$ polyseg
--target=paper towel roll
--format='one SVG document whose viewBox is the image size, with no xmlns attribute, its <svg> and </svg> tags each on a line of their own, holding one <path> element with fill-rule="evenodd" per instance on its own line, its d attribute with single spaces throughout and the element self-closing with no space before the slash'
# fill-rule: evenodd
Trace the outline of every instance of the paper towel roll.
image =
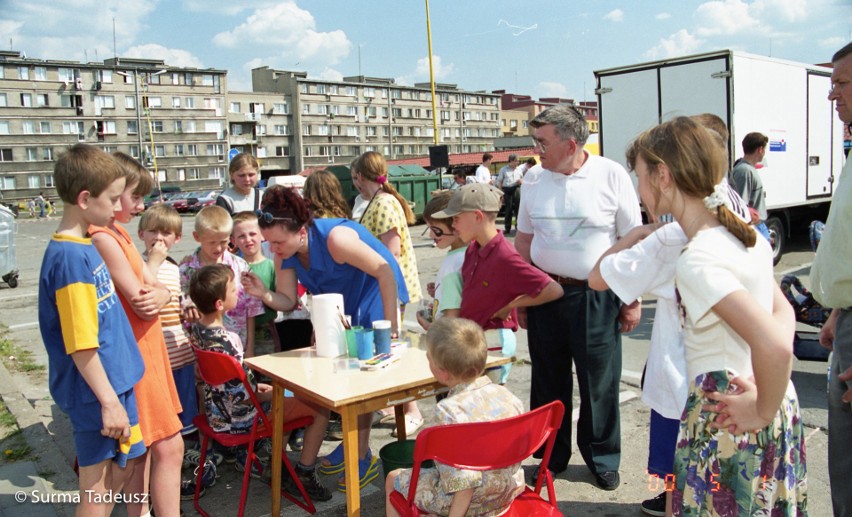
<svg viewBox="0 0 852 517">
<path fill-rule="evenodd" d="M 336 293 L 312 295 L 310 314 L 315 334 L 317 355 L 323 357 L 336 357 L 346 354 L 346 346 L 344 330 L 340 318 L 344 306 L 343 295 Z"/>
</svg>

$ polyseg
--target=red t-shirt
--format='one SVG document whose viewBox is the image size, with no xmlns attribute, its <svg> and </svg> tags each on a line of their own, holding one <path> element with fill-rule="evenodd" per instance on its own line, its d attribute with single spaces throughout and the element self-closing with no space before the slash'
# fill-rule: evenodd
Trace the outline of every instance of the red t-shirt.
<svg viewBox="0 0 852 517">
<path fill-rule="evenodd" d="M 506 328 L 516 331 L 518 327 L 516 310 L 512 310 L 509 318 L 502 320 L 490 318 L 493 314 L 521 295 L 536 296 L 552 281 L 548 275 L 525 261 L 510 242 L 506 240 L 501 231 L 491 241 L 482 247 L 474 240 L 466 250 L 462 270 L 463 284 L 460 317 L 469 319 L 479 324 L 484 330 Z"/>
</svg>

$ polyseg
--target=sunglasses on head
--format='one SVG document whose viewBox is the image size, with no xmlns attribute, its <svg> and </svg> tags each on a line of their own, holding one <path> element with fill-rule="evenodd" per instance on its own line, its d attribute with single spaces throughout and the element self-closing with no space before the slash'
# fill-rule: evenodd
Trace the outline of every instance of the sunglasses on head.
<svg viewBox="0 0 852 517">
<path fill-rule="evenodd" d="M 255 213 L 257 216 L 259 222 L 263 222 L 270 225 L 273 221 L 284 221 L 295 222 L 295 219 L 287 217 L 277 217 L 270 213 L 260 210 L 256 210 Z"/>
<path fill-rule="evenodd" d="M 439 228 L 435 226 L 428 226 L 423 232 L 422 236 L 424 236 L 430 231 L 436 236 L 434 237 L 440 238 L 446 235 L 450 236 L 455 234 L 451 232 L 446 232 Z"/>
</svg>

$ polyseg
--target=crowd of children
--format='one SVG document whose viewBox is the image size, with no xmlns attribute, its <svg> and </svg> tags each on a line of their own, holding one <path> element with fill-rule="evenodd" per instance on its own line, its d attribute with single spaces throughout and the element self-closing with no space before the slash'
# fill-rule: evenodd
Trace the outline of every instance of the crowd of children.
<svg viewBox="0 0 852 517">
<path fill-rule="evenodd" d="M 313 294 L 340 292 L 355 325 L 387 318 L 396 334 L 400 330 L 398 310 L 422 297 L 408 227 L 412 214 L 387 181 L 386 163 L 379 153 L 367 153 L 353 163 L 353 181 L 368 201 L 362 216 L 369 228 L 352 221 L 333 174 L 319 172 L 301 197 L 293 190 L 275 186 L 262 195 L 261 210 L 231 213 L 218 205 L 204 208 L 195 217 L 193 236 L 199 247 L 178 263 L 168 253 L 182 237 L 182 219 L 174 209 L 160 204 L 143 211 L 142 197 L 152 189 L 151 174 L 131 157 L 80 144 L 68 149 L 55 164 L 54 180 L 66 210 L 45 254 L 39 293 L 40 324 L 50 363 L 50 388 L 55 402 L 72 420 L 82 490 L 150 495 L 127 504 L 131 517 L 180 515 L 179 501 L 196 493 L 195 479 L 181 480 L 182 466 L 199 464 L 200 450 L 184 446 L 184 438 L 196 431 L 193 420 L 201 411 L 215 432 L 250 433 L 257 411 L 241 382 L 199 386 L 193 350 L 215 351 L 242 360 L 255 355 L 258 332 L 268 335 L 277 352 L 290 337 L 276 322 L 279 312 L 299 308 L 303 288 Z M 678 472 L 674 513 L 704 510 L 714 499 L 685 473 L 735 467 L 748 456 L 762 458 L 748 474 L 750 481 L 775 471 L 788 474 L 775 485 L 734 494 L 742 509 L 753 499 L 784 500 L 777 508 L 805 510 L 804 459 L 796 401 L 783 348 L 791 320 L 762 268 L 767 250 L 763 241 L 755 248 L 753 232 L 730 217 L 720 193 L 703 198 L 696 193 L 717 183 L 713 151 L 704 149 L 706 174 L 690 181 L 677 164 L 685 149 L 656 149 L 662 134 L 691 135 L 703 148 L 713 142 L 695 122 L 679 119 L 640 136 L 629 151 L 647 207 L 692 222 L 676 234 L 676 245 L 691 241 L 683 257 L 666 259 L 667 285 L 660 295 L 686 310 L 685 358 L 690 386 L 676 451 L 670 447 L 662 473 Z M 430 425 L 501 419 L 521 414 L 524 405 L 504 387 L 510 367 L 484 373 L 487 351 L 514 356 L 519 309 L 549 302 L 563 295 L 562 285 L 526 261 L 495 226 L 503 194 L 488 183 L 472 183 L 432 197 L 422 214 L 437 248 L 449 250 L 427 292 L 432 299 L 415 317 L 424 329 L 430 370 L 450 391 L 430 417 Z M 438 466 L 423 471 L 417 493 L 418 507 L 435 514 L 499 515 L 524 488 L 520 465 L 483 473 Z M 329 421 L 329 410 L 293 397 L 285 406 L 285 421 L 307 416 L 313 421 L 299 436 L 296 475 L 312 499 L 324 502 L 332 497 L 317 475 L 343 472 L 342 446 L 323 459 L 318 456 Z M 637 296 L 653 287 L 648 281 L 628 288 L 630 273 L 617 268 L 626 260 L 641 260 L 643 255 L 615 255 L 651 235 L 657 226 L 643 228 L 602 259 L 589 281 Z M 359 417 L 359 482 L 362 487 L 378 476 L 378 464 L 368 445 L 372 414 Z M 209 451 L 211 470 L 228 461 L 258 477 L 268 477 L 266 465 L 246 461 L 246 449 Z M 731 363 L 716 361 L 698 346 L 695 324 L 713 308 L 714 348 L 728 353 Z M 269 409 L 273 389 L 244 368 L 263 411 Z M 727 270 L 718 249 L 729 249 L 748 267 L 749 278 Z M 407 493 L 410 470 L 389 473 L 385 490 Z M 677 407 L 655 406 L 668 421 L 667 441 L 673 447 Z M 694 268 L 711 266 L 726 271 L 724 286 L 694 272 Z M 145 248 L 141 254 L 123 226 L 142 213 L 137 232 Z M 81 515 L 108 515 L 111 507 L 88 500 L 81 505 Z M 707 439 L 705 428 L 727 427 L 731 437 Z M 717 423 L 706 420 L 701 400 L 721 414 Z M 757 448 L 786 439 L 793 441 L 770 453 Z M 419 410 L 413 405 L 406 414 L 418 428 Z M 295 481 L 285 476 L 284 489 L 297 496 Z M 753 367 L 744 346 L 765 363 Z M 740 296 L 743 283 L 758 300 Z M 257 162 L 242 159 L 241 174 Z M 789 373 L 774 379 L 769 370 Z M 739 391 L 720 393 L 730 384 Z M 713 478 L 725 489 L 726 478 Z"/>
</svg>

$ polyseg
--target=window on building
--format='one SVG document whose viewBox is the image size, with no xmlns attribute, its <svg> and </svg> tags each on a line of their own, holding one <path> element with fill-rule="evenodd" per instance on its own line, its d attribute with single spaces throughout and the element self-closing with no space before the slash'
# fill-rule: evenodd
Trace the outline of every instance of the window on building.
<svg viewBox="0 0 852 517">
<path fill-rule="evenodd" d="M 275 149 L 275 155 L 278 156 L 289 156 L 289 147 L 287 146 L 276 146 Z"/>
<path fill-rule="evenodd" d="M 19 65 L 18 70 L 19 79 L 24 80 L 29 80 L 30 78 L 30 71 L 28 66 L 20 66 Z"/>
<path fill-rule="evenodd" d="M 13 157 L 12 148 L 0 148 L 0 161 L 5 162 L 11 162 Z M 12 183 L 14 189 L 14 180 Z M 3 188 L 8 188 L 7 186 Z"/>
<path fill-rule="evenodd" d="M 198 154 L 197 144 L 187 144 L 187 156 L 197 156 Z"/>
<path fill-rule="evenodd" d="M 51 147 L 45 147 L 41 149 L 42 153 L 42 160 L 47 161 L 53 161 L 54 159 L 53 152 L 53 148 Z"/>
<path fill-rule="evenodd" d="M 97 128 L 97 132 L 99 135 L 112 134 L 116 134 L 116 121 L 107 120 L 105 121 L 97 121 L 96 124 Z"/>
<path fill-rule="evenodd" d="M 218 179 L 220 180 L 224 178 L 224 167 L 210 167 L 208 174 L 208 179 Z"/>
<path fill-rule="evenodd" d="M 346 129 L 346 136 L 355 137 L 359 136 L 359 128 L 356 126 L 347 126 Z"/>
<path fill-rule="evenodd" d="M 136 103 L 136 101 L 135 96 L 125 96 L 125 108 L 128 109 L 135 109 Z"/>
<path fill-rule="evenodd" d="M 310 107 L 311 105 L 307 103 L 304 103 L 302 106 L 302 113 L 305 114 L 310 114 Z"/>
<path fill-rule="evenodd" d="M 330 126 L 326 125 L 321 125 L 317 127 L 317 129 L 316 134 L 320 136 L 328 136 L 330 133 Z"/>
<path fill-rule="evenodd" d="M 162 107 L 162 101 L 161 97 L 153 96 L 147 96 L 143 98 L 143 106 L 150 108 L 158 108 Z"/>
<path fill-rule="evenodd" d="M 186 179 L 189 180 L 196 180 L 200 179 L 199 173 L 199 169 L 197 168 L 188 168 L 186 171 Z"/>
<path fill-rule="evenodd" d="M 129 120 L 131 121 L 127 121 L 127 133 L 130 134 L 137 134 L 138 132 L 138 126 L 137 121 L 133 120 Z"/>
<path fill-rule="evenodd" d="M 0 179 L 0 187 L 5 190 L 10 189 L 16 189 L 15 182 L 15 176 L 6 176 L 1 178 Z"/>
<path fill-rule="evenodd" d="M 194 109 L 195 107 L 195 101 L 194 97 L 185 97 L 184 100 L 184 104 L 185 108 L 190 109 Z"/>
<path fill-rule="evenodd" d="M 183 121 L 179 120 L 175 120 L 177 121 L 174 121 L 174 125 L 175 133 L 179 134 L 183 132 Z"/>
<path fill-rule="evenodd" d="M 57 71 L 58 73 L 58 80 L 68 82 L 74 81 L 74 76 L 73 69 L 60 67 Z"/>
<path fill-rule="evenodd" d="M 43 81 L 47 80 L 47 67 L 38 66 L 34 68 L 34 74 L 35 80 L 39 81 Z"/>
<path fill-rule="evenodd" d="M 184 75 L 184 84 L 190 86 L 194 84 L 193 78 L 193 74 L 189 72 L 185 72 Z"/>
<path fill-rule="evenodd" d="M 369 98 L 373 98 L 376 96 L 376 92 L 375 88 L 371 87 L 365 87 L 364 90 L 364 97 Z"/>
<path fill-rule="evenodd" d="M 258 136 L 264 136 L 267 134 L 266 127 L 265 125 L 259 125 L 255 126 L 255 135 Z"/>
<path fill-rule="evenodd" d="M 162 120 L 153 120 L 152 122 L 151 120 L 151 125 L 153 132 L 157 133 L 161 133 L 164 132 L 164 124 Z"/>
<path fill-rule="evenodd" d="M 21 93 L 20 96 L 21 102 L 21 106 L 24 107 L 33 107 L 33 103 L 32 94 L 28 93 Z"/>
<path fill-rule="evenodd" d="M 303 126 L 303 135 L 305 136 L 309 136 L 312 134 L 311 127 L 311 126 L 306 124 L 306 125 Z"/>
<path fill-rule="evenodd" d="M 181 97 L 172 97 L 172 108 L 176 108 L 177 109 L 181 107 Z"/>
<path fill-rule="evenodd" d="M 49 95 L 47 94 L 36 94 L 36 99 L 37 107 L 45 107 L 49 106 Z"/>
<path fill-rule="evenodd" d="M 287 125 L 286 125 L 279 124 L 274 126 L 274 131 L 276 135 L 287 135 L 289 134 Z"/>
<path fill-rule="evenodd" d="M 273 106 L 273 113 L 276 114 L 284 115 L 289 114 L 289 107 L 287 103 L 274 103 Z"/>
<path fill-rule="evenodd" d="M 188 120 L 185 124 L 184 131 L 188 133 L 195 133 L 196 131 L 196 121 L 192 120 Z"/>
<path fill-rule="evenodd" d="M 56 186 L 55 185 L 53 174 L 43 175 L 43 183 L 44 187 L 52 188 Z"/>
<path fill-rule="evenodd" d="M 357 116 L 358 112 L 357 111 L 357 106 L 346 106 L 345 109 L 345 114 L 351 116 Z"/>
<path fill-rule="evenodd" d="M 108 69 L 102 69 L 98 71 L 98 80 L 104 83 L 113 83 L 113 71 Z"/>
<path fill-rule="evenodd" d="M 353 86 L 346 86 L 344 91 L 344 95 L 351 96 L 357 96 L 357 87 Z"/>
<path fill-rule="evenodd" d="M 242 124 L 231 124 L 231 135 L 234 136 L 241 136 L 243 133 L 243 128 Z"/>
<path fill-rule="evenodd" d="M 28 188 L 40 188 L 41 186 L 41 179 L 40 175 L 28 175 L 27 178 L 27 183 Z"/>
<path fill-rule="evenodd" d="M 0 93 L 0 107 L 6 107 L 8 106 L 7 101 L 7 94 L 5 93 Z"/>
<path fill-rule="evenodd" d="M 317 84 L 316 87 L 316 93 L 319 94 L 326 94 L 326 85 L 322 84 Z"/>
<path fill-rule="evenodd" d="M 229 108 L 229 112 L 234 113 L 241 113 L 241 107 L 240 102 L 230 102 Z"/>
<path fill-rule="evenodd" d="M 48 134 L 52 133 L 52 125 L 50 121 L 40 121 L 39 124 L 39 132 L 43 134 Z"/>
<path fill-rule="evenodd" d="M 130 145 L 129 148 L 129 153 L 133 158 L 140 159 L 140 153 L 139 146 L 137 145 Z"/>
<path fill-rule="evenodd" d="M 160 157 L 164 157 L 165 155 L 165 145 L 159 144 L 154 146 L 155 152 L 155 156 Z"/>
<path fill-rule="evenodd" d="M 22 133 L 25 134 L 35 134 L 35 121 L 25 120 L 23 121 L 22 122 Z"/>
<path fill-rule="evenodd" d="M 158 85 L 161 84 L 160 81 L 160 74 L 150 73 L 146 75 L 145 83 L 150 84 L 154 84 Z"/>
<path fill-rule="evenodd" d="M 175 144 L 175 155 L 181 157 L 185 155 L 184 144 Z"/>
<path fill-rule="evenodd" d="M 172 72 L 174 73 L 171 73 L 171 84 L 174 85 L 179 85 L 180 83 L 180 74 L 176 72 Z"/>
<path fill-rule="evenodd" d="M 211 87 L 214 86 L 214 76 L 211 74 L 202 74 L 202 86 L 207 86 Z"/>
<path fill-rule="evenodd" d="M 6 135 L 10 134 L 10 128 L 9 121 L 7 120 L 0 120 L 0 135 Z"/>
<path fill-rule="evenodd" d="M 25 160 L 28 161 L 37 161 L 38 157 L 38 149 L 34 147 L 29 147 L 25 148 Z"/>
</svg>

